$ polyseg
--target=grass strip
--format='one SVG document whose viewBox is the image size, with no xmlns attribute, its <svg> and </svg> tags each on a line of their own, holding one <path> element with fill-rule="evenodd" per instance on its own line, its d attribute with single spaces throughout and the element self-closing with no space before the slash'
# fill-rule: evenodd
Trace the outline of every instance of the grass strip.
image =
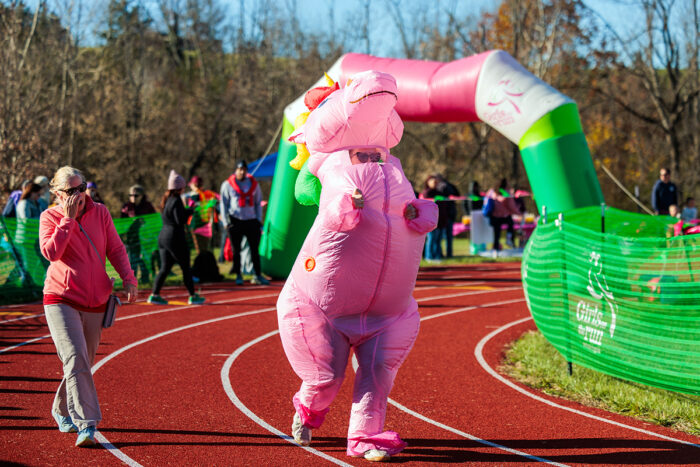
<svg viewBox="0 0 700 467">
<path fill-rule="evenodd" d="M 547 394 L 578 402 L 585 405 L 632 417 L 694 435 L 700 435 L 700 396 L 687 395 L 623 380 L 574 364 L 573 375 L 569 376 L 565 359 L 546 339 L 539 331 L 529 331 L 509 346 L 500 370 L 514 379 L 524 384 Z"/>
</svg>

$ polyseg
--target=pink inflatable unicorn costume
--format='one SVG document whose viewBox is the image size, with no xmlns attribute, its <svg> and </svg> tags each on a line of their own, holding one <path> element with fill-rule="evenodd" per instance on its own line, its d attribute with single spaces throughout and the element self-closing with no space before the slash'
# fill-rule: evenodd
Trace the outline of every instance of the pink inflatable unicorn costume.
<svg viewBox="0 0 700 467">
<path fill-rule="evenodd" d="M 394 108 L 397 100 L 397 84 L 391 75 L 369 70 L 353 76 L 346 87 L 333 92 L 311 113 L 306 122 L 289 140 L 306 144 L 311 155 L 307 162 L 308 170 L 322 185 L 318 215 L 303 245 L 277 303 L 279 328 L 285 353 L 303 384 L 292 400 L 296 410 L 292 430 L 296 441 L 307 446 L 311 439 L 311 429 L 320 427 L 342 383 L 351 349 L 358 361 L 348 435 L 347 454 L 381 461 L 404 449 L 405 443 L 393 432 L 383 432 L 388 396 L 398 369 L 407 356 L 417 336 L 419 325 L 417 303 L 412 296 L 426 233 L 435 228 L 438 213 L 436 203 L 416 199 L 411 185 L 402 171 L 400 161 L 387 150 L 399 143 L 404 127 Z"/>
</svg>

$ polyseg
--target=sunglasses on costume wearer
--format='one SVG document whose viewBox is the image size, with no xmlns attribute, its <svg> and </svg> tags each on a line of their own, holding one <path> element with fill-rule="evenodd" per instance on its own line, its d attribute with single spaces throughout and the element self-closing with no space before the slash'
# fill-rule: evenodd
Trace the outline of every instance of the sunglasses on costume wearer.
<svg viewBox="0 0 700 467">
<path fill-rule="evenodd" d="M 358 159 L 358 161 L 362 163 L 371 162 L 380 162 L 381 160 L 382 154 L 378 152 L 357 152 L 353 155 Z"/>
<path fill-rule="evenodd" d="M 140 197 L 141 195 L 136 193 L 133 193 L 129 194 L 129 197 Z"/>
<path fill-rule="evenodd" d="M 78 192 L 83 193 L 85 192 L 87 188 L 87 184 L 84 182 L 80 184 L 80 185 L 66 189 L 60 190 L 70 196 Z"/>
</svg>

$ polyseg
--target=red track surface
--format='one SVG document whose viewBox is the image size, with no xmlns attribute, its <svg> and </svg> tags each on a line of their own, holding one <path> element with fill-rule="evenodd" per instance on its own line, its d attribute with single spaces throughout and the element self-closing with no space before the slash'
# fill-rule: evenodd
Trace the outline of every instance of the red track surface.
<svg viewBox="0 0 700 467">
<path fill-rule="evenodd" d="M 347 379 L 322 428 L 314 431 L 311 449 L 302 449 L 275 433 L 288 435 L 293 412 L 291 398 L 300 383 L 285 358 L 276 330 L 275 302 L 282 283 L 276 282 L 268 287 L 211 286 L 203 292 L 210 303 L 204 306 L 150 306 L 143 303 L 122 307 L 115 327 L 104 332 L 97 360 L 95 377 L 104 418 L 99 427 L 104 446 L 93 449 L 74 449 L 75 435 L 59 433 L 49 413 L 54 393 L 61 377 L 61 368 L 50 337 L 13 347 L 48 334 L 44 319 L 39 305 L 0 307 L 0 463 L 32 465 L 118 465 L 123 461 L 136 465 L 297 465 L 368 464 L 364 460 L 345 457 L 345 439 L 351 399 L 352 370 L 349 365 Z M 700 438 L 539 394 L 548 404 L 523 393 L 536 393 L 516 383 L 513 388 L 486 370 L 498 367 L 504 346 L 534 325 L 527 312 L 517 264 L 422 269 L 415 293 L 423 320 L 418 340 L 397 378 L 385 428 L 398 431 L 410 446 L 392 461 L 420 465 L 453 463 L 482 464 L 537 464 L 545 461 L 563 464 L 700 464 Z M 185 300 L 181 288 L 165 291 L 171 300 Z M 564 409 L 566 407 L 625 425 L 612 424 Z"/>
</svg>

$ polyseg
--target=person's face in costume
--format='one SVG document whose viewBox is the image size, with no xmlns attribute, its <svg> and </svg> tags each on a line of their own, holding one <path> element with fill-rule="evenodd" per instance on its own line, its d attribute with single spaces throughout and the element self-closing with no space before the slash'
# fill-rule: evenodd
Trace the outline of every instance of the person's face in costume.
<svg viewBox="0 0 700 467">
<path fill-rule="evenodd" d="M 380 148 L 354 148 L 349 150 L 350 160 L 353 165 L 371 162 L 375 163 L 384 161 L 384 151 Z"/>
</svg>

